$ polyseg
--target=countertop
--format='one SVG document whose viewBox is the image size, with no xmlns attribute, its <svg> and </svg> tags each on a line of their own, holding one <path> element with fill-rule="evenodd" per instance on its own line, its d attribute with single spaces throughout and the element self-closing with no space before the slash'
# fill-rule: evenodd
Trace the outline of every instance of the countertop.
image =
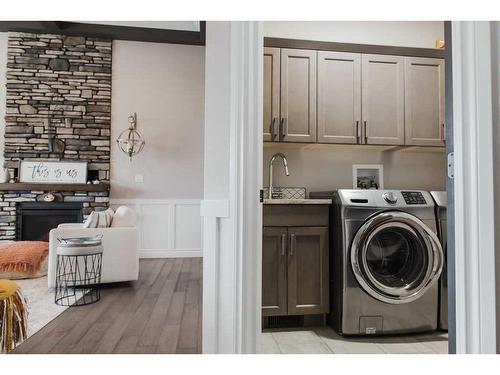
<svg viewBox="0 0 500 375">
<path fill-rule="evenodd" d="M 332 199 L 271 199 L 273 200 L 268 199 L 264 199 L 264 204 L 294 204 L 298 205 L 305 204 L 323 204 L 328 205 L 332 203 Z"/>
</svg>

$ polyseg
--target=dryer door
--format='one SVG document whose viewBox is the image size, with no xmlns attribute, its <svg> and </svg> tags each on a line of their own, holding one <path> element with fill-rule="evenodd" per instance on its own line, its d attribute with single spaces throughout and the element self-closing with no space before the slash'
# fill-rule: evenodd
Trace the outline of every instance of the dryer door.
<svg viewBox="0 0 500 375">
<path fill-rule="evenodd" d="M 408 303 L 417 299 L 438 280 L 443 266 L 443 251 L 437 236 L 433 231 L 418 218 L 410 214 L 397 211 L 387 211 L 375 215 L 368 219 L 358 230 L 351 246 L 351 264 L 357 280 L 364 290 L 375 298 L 381 301 L 394 304 Z"/>
</svg>

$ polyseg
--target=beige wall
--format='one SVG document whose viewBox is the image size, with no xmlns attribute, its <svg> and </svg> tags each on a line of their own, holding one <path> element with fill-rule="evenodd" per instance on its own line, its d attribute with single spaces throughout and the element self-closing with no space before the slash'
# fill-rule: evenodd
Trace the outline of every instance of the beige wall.
<svg viewBox="0 0 500 375">
<path fill-rule="evenodd" d="M 264 23 L 264 36 L 296 39 L 317 40 L 350 43 L 385 45 L 430 48 L 435 48 L 435 39 L 444 39 L 444 23 L 440 21 L 393 21 L 389 22 L 341 21 L 272 21 Z"/>
<path fill-rule="evenodd" d="M 366 148 L 362 146 L 319 146 L 295 148 L 273 147 L 264 149 L 264 186 L 268 186 L 268 167 L 271 156 L 276 152 L 281 152 L 285 154 L 289 163 L 290 176 L 285 176 L 279 159 L 275 162 L 274 175 L 274 186 L 306 187 L 308 193 L 314 191 L 332 190 L 342 188 L 352 188 L 352 164 L 384 164 L 384 187 L 398 189 L 445 190 L 445 154 L 436 152 L 384 151 L 376 150 L 370 147 Z"/>
<path fill-rule="evenodd" d="M 113 45 L 112 118 L 111 187 L 111 198 L 201 198 L 203 194 L 203 152 L 204 130 L 204 47 L 139 42 L 115 41 Z M 130 112 L 137 112 L 139 130 L 146 140 L 146 145 L 142 153 L 138 155 L 130 162 L 128 157 L 119 151 L 114 139 L 128 126 L 127 119 Z M 143 175 L 143 183 L 135 183 L 135 175 Z"/>
</svg>

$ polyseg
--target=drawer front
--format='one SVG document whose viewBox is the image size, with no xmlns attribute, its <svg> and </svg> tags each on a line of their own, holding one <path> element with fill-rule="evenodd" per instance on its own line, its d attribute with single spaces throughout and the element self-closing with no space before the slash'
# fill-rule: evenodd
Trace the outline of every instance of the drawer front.
<svg viewBox="0 0 500 375">
<path fill-rule="evenodd" d="M 299 205 L 275 204 L 273 205 L 264 205 L 263 210 L 263 225 L 267 226 L 329 226 L 329 205 Z"/>
</svg>

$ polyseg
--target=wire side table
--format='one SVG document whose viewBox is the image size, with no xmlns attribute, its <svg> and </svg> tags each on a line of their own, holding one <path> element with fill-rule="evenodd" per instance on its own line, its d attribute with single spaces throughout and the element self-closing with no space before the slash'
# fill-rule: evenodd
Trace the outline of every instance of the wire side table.
<svg viewBox="0 0 500 375">
<path fill-rule="evenodd" d="M 77 306 L 90 304 L 100 300 L 100 288 L 102 264 L 102 257 L 103 249 L 100 237 L 86 238 L 80 238 L 60 239 L 60 244 L 57 249 L 56 277 L 55 294 L 55 303 L 64 306 Z"/>
</svg>

